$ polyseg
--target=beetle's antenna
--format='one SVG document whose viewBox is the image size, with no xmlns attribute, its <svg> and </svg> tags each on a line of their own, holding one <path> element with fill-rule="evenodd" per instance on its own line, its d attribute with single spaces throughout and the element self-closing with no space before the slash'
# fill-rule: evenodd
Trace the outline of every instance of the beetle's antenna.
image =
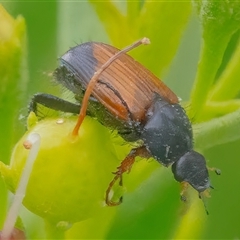
<svg viewBox="0 0 240 240">
<path fill-rule="evenodd" d="M 100 75 L 105 69 L 109 67 L 109 65 L 117 59 L 120 55 L 129 51 L 137 47 L 142 44 L 146 45 L 149 44 L 150 44 L 150 40 L 147 38 L 145 37 L 137 41 L 118 52 L 113 56 L 106 62 L 95 72 L 88 85 L 84 95 L 80 111 L 77 123 L 72 133 L 74 136 L 78 135 L 78 132 L 81 125 L 86 115 L 87 107 L 89 98 L 94 88 L 94 87 L 98 80 Z"/>
</svg>

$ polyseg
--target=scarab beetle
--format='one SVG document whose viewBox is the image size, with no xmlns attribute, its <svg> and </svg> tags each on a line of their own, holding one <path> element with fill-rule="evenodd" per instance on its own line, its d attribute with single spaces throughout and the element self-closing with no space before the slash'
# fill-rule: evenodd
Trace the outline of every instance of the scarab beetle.
<svg viewBox="0 0 240 240">
<path fill-rule="evenodd" d="M 96 118 L 100 123 L 109 128 L 117 130 L 123 139 L 129 142 L 141 140 L 142 145 L 131 150 L 118 168 L 113 179 L 106 192 L 106 203 L 109 205 L 116 205 L 120 203 L 122 199 L 117 202 L 113 202 L 109 197 L 109 193 L 114 183 L 118 180 L 121 185 L 123 173 L 129 171 L 137 156 L 148 158 L 152 157 L 166 167 L 171 166 L 173 174 L 176 180 L 180 182 L 187 182 L 200 193 L 211 187 L 205 159 L 201 154 L 193 150 L 193 136 L 191 124 L 184 110 L 179 103 L 178 97 L 160 80 L 152 73 L 126 53 L 131 47 L 121 51 L 113 46 L 98 42 L 86 42 L 70 49 L 60 59 L 60 65 L 54 72 L 54 78 L 61 84 L 74 93 L 77 103 L 72 103 L 51 95 L 42 93 L 34 95 L 29 107 L 30 111 L 37 111 L 37 104 L 41 104 L 53 109 L 77 114 L 80 110 L 80 108 L 87 105 L 86 114 Z M 92 89 L 88 91 L 90 96 L 89 101 L 81 103 L 89 88 L 91 78 L 95 78 L 95 85 L 92 85 Z M 80 124 L 78 124 L 73 134 L 77 134 Z M 131 46 L 139 46 L 139 41 Z M 83 120 L 85 115 L 79 116 Z M 97 71 L 101 69 L 99 73 Z"/>
</svg>

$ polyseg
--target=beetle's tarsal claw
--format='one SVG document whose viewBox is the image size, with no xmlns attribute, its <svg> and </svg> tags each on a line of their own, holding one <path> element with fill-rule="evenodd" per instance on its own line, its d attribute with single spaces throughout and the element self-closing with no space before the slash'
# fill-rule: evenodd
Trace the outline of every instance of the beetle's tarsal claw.
<svg viewBox="0 0 240 240">
<path fill-rule="evenodd" d="M 122 182 L 122 174 L 118 171 L 117 171 L 112 174 L 115 174 L 115 176 L 111 182 L 110 183 L 106 192 L 106 196 L 105 201 L 108 206 L 116 206 L 120 204 L 121 204 L 122 200 L 122 198 L 121 196 L 118 202 L 114 202 L 110 200 L 110 196 L 109 196 L 112 189 L 116 181 L 119 179 L 119 184 L 121 187 L 123 183 Z"/>
<path fill-rule="evenodd" d="M 106 202 L 107 205 L 111 207 L 112 206 L 117 206 L 121 204 L 122 202 L 123 197 L 120 197 L 119 201 L 118 202 L 110 201 Z"/>
<path fill-rule="evenodd" d="M 128 172 L 129 173 L 135 161 L 135 157 L 138 156 L 143 156 L 141 155 L 145 154 L 145 148 L 143 147 L 138 147 L 140 148 L 133 149 L 128 155 L 121 163 L 121 165 L 117 167 L 117 171 L 112 173 L 116 175 L 110 183 L 106 192 L 106 197 L 105 201 L 108 206 L 115 206 L 121 204 L 122 202 L 123 197 L 120 197 L 119 201 L 117 202 L 113 202 L 111 201 L 109 196 L 110 194 L 110 192 L 117 180 L 119 179 L 119 186 L 123 186 L 123 179 L 122 175 L 126 172 Z"/>
<path fill-rule="evenodd" d="M 211 189 L 215 189 L 211 184 L 210 187 Z"/>
</svg>

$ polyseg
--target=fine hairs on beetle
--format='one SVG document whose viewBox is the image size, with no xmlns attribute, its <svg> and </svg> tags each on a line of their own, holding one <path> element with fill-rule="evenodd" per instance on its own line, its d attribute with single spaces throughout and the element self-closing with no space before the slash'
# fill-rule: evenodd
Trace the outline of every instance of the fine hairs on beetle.
<svg viewBox="0 0 240 240">
<path fill-rule="evenodd" d="M 167 167 L 171 166 L 174 177 L 182 185 L 181 198 L 185 200 L 184 193 L 186 190 L 186 186 L 191 185 L 198 193 L 203 202 L 206 210 L 204 197 L 208 195 L 208 190 L 212 187 L 210 183 L 208 170 L 204 156 L 193 150 L 193 135 L 191 123 L 184 110 L 179 103 L 179 98 L 159 79 L 156 76 L 126 53 L 132 49 L 142 44 L 150 44 L 149 39 L 144 38 L 121 50 L 109 45 L 98 42 L 87 42 L 72 48 L 63 55 L 60 59 L 60 65 L 54 72 L 54 79 L 75 94 L 76 104 L 49 94 L 39 93 L 34 95 L 29 105 L 29 111 L 34 111 L 37 115 L 37 106 L 40 104 L 52 109 L 80 115 L 71 135 L 76 136 L 86 115 L 94 117 L 103 125 L 111 129 L 117 130 L 119 135 L 127 142 L 133 142 L 141 140 L 142 145 L 132 149 L 114 173 L 114 177 L 106 190 L 106 194 L 105 201 L 108 206 L 114 206 L 119 205 L 122 201 L 122 197 L 116 202 L 112 201 L 110 197 L 110 192 L 114 184 L 119 180 L 119 185 L 122 185 L 123 174 L 130 171 L 134 163 L 137 156 L 148 158 L 152 157 L 161 164 Z M 218 174 L 220 174 L 219 170 L 211 168 Z"/>
</svg>

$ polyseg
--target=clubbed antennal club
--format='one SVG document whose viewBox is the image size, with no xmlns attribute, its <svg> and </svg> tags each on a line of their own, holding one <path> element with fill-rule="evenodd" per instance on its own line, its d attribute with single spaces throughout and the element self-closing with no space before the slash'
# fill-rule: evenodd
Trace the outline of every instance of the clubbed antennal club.
<svg viewBox="0 0 240 240">
<path fill-rule="evenodd" d="M 98 82 L 99 77 L 104 70 L 121 55 L 137 47 L 142 44 L 145 45 L 146 45 L 150 44 L 150 40 L 147 38 L 145 37 L 141 39 L 128 46 L 117 53 L 113 56 L 96 71 L 90 81 L 85 92 L 82 103 L 78 119 L 77 123 L 72 133 L 73 136 L 77 136 L 78 134 L 79 129 L 86 115 L 88 101 L 96 83 Z"/>
</svg>

